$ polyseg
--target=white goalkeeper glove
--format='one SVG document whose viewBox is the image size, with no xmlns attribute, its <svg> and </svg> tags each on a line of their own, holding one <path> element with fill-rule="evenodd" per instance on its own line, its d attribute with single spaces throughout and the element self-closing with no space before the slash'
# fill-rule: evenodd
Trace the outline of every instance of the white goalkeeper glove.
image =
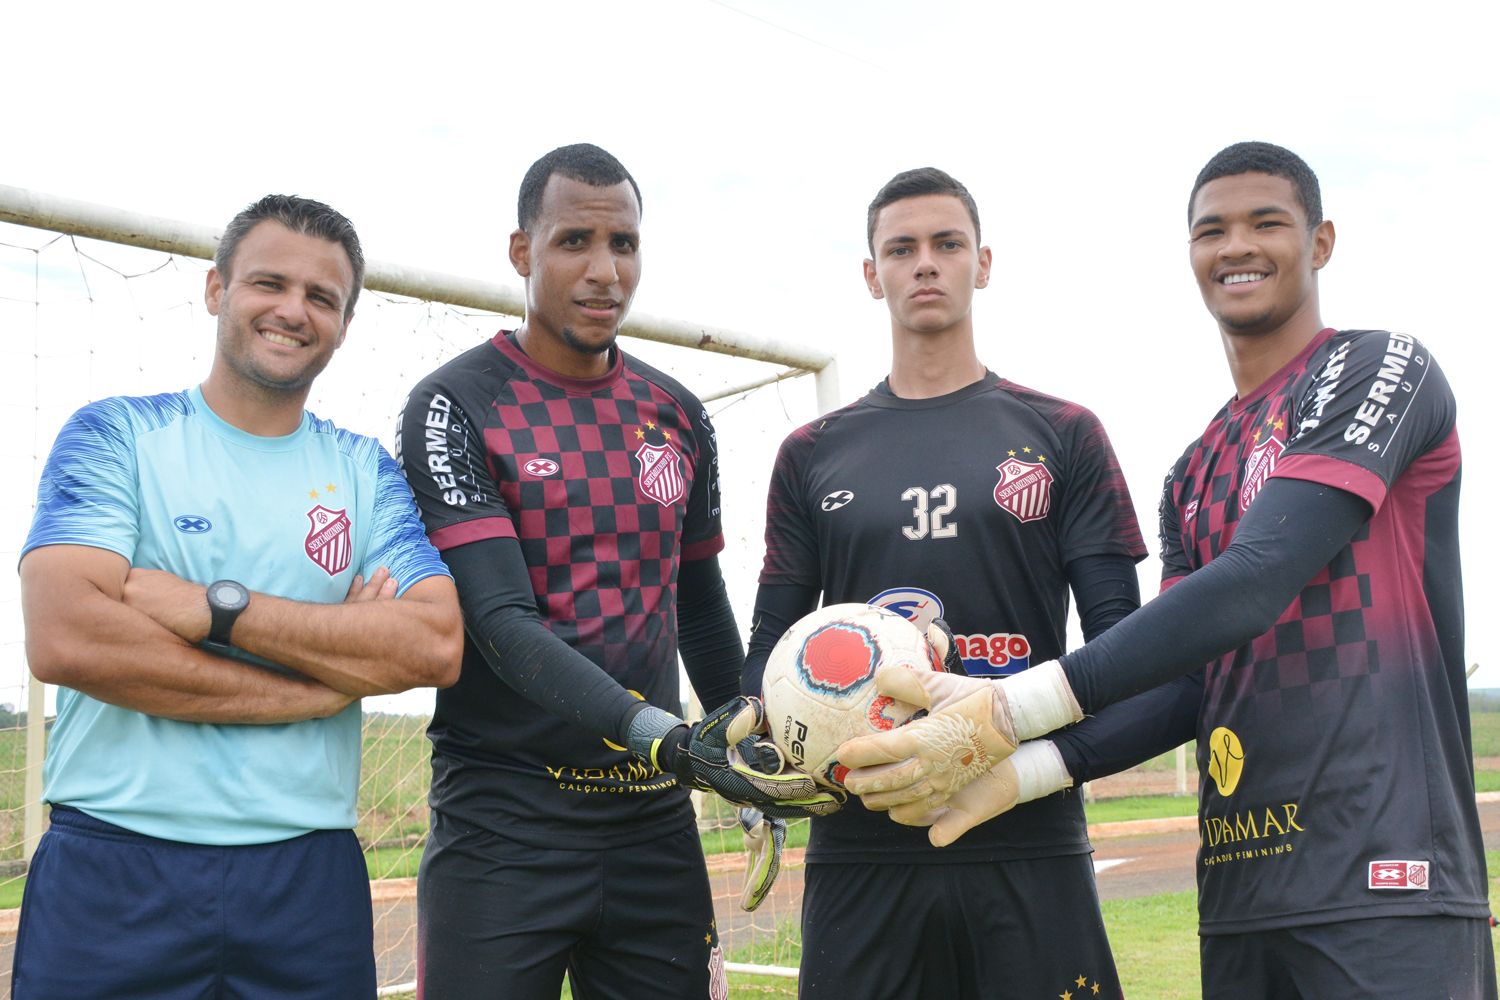
<svg viewBox="0 0 1500 1000">
<path fill-rule="evenodd" d="M 896 700 L 928 710 L 928 714 L 892 730 L 847 741 L 836 751 L 840 762 L 851 769 L 844 782 L 847 789 L 863 798 L 873 793 L 886 793 L 879 799 L 887 808 L 910 802 L 934 802 L 954 794 L 1012 754 L 1022 741 L 1037 738 L 1083 717 L 1060 664 L 1052 660 L 1000 681 L 899 667 L 881 668 L 876 675 L 877 691 Z M 929 639 L 936 649 L 947 637 L 929 632 Z"/>
<path fill-rule="evenodd" d="M 929 840 L 936 847 L 948 846 L 971 829 L 1020 805 L 1072 787 L 1073 781 L 1055 744 L 1047 739 L 1022 742 L 1013 754 L 951 796 L 941 795 L 889 807 L 878 792 L 860 799 L 871 810 L 888 809 L 891 820 L 910 826 L 929 826 Z"/>
</svg>

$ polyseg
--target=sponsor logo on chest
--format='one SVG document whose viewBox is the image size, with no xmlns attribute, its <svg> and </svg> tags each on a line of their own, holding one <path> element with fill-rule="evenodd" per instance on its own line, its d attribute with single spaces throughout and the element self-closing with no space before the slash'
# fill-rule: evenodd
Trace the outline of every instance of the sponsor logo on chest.
<svg viewBox="0 0 1500 1000">
<path fill-rule="evenodd" d="M 1007 459 L 995 468 L 1002 474 L 993 491 L 995 503 L 1024 523 L 1045 518 L 1050 510 L 1050 491 L 1055 478 L 1043 462 L 1029 463 L 1013 457 Z"/>
</svg>

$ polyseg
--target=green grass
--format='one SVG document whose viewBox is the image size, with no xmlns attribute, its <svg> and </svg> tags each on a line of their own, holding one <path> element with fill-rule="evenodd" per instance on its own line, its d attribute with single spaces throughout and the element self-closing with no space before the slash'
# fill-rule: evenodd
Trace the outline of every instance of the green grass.
<svg viewBox="0 0 1500 1000">
<path fill-rule="evenodd" d="M 1124 993 L 1128 997 L 1148 997 L 1154 1000 L 1187 1000 L 1201 996 L 1198 950 L 1196 894 L 1193 890 L 1131 899 L 1105 900 L 1101 907 Z"/>
<path fill-rule="evenodd" d="M 1088 823 L 1098 823 L 1195 815 L 1197 811 L 1197 796 L 1155 795 L 1151 796 L 1136 796 L 1095 800 L 1084 804 Z"/>
<path fill-rule="evenodd" d="M 1500 709 L 1489 711 L 1472 711 L 1470 717 L 1474 756 L 1479 757 L 1500 757 Z"/>
</svg>

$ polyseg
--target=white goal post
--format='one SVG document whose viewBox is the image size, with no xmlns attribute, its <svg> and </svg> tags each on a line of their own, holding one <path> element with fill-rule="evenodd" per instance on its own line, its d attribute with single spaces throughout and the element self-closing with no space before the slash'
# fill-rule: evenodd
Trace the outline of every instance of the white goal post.
<svg viewBox="0 0 1500 1000">
<path fill-rule="evenodd" d="M 219 243 L 219 228 L 135 213 L 107 206 L 0 184 L 0 221 L 33 229 L 127 246 L 210 262 Z M 703 403 L 729 398 L 802 375 L 813 375 L 817 413 L 829 412 L 838 405 L 837 365 L 832 354 L 809 346 L 671 317 L 664 318 L 633 312 L 619 332 L 627 337 L 769 364 L 778 368 L 742 382 L 693 388 Z M 525 295 L 520 288 L 390 262 L 367 260 L 364 289 L 462 309 L 519 317 L 525 314 Z M 21 827 L 22 857 L 29 861 L 43 830 L 42 785 L 45 733 L 45 686 L 32 680 L 26 692 L 24 803 Z M 775 975 L 795 975 L 795 969 L 730 964 L 731 971 Z"/>
</svg>

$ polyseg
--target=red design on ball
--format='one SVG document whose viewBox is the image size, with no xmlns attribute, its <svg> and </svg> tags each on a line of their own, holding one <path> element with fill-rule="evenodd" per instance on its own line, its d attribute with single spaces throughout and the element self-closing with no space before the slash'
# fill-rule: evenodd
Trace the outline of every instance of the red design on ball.
<svg viewBox="0 0 1500 1000">
<path fill-rule="evenodd" d="M 807 639 L 802 649 L 801 662 L 809 681 L 819 689 L 843 692 L 872 676 L 878 662 L 878 650 L 870 635 L 863 629 L 843 623 L 832 623 L 820 629 Z"/>
</svg>

